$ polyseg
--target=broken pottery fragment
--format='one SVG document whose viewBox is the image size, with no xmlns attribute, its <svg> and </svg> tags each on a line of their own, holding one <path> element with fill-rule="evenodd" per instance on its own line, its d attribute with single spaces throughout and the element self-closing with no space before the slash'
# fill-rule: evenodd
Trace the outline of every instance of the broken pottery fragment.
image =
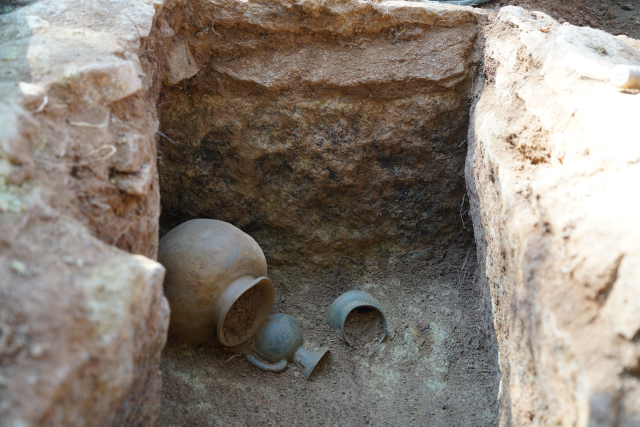
<svg viewBox="0 0 640 427">
<path fill-rule="evenodd" d="M 286 367 L 288 361 L 295 360 L 304 366 L 303 377 L 307 380 L 317 365 L 330 350 L 324 349 L 316 351 L 303 349 L 303 338 L 301 329 L 291 316 L 284 314 L 274 314 L 269 316 L 266 323 L 258 333 L 255 346 L 258 355 L 273 364 L 264 363 L 252 355 L 246 354 L 246 359 L 259 369 L 270 372 L 282 372 Z"/>
<path fill-rule="evenodd" d="M 160 240 L 158 260 L 167 270 L 164 286 L 165 295 L 169 301 L 171 312 L 169 334 L 183 341 L 194 343 L 203 343 L 211 341 L 216 337 L 224 346 L 235 346 L 249 339 L 266 321 L 274 301 L 274 286 L 266 276 L 267 268 L 265 256 L 255 240 L 231 224 L 217 220 L 195 219 L 184 223 L 173 229 Z"/>
<path fill-rule="evenodd" d="M 328 312 L 328 319 L 332 328 L 341 330 L 343 338 L 351 345 L 354 345 L 347 332 L 345 326 L 350 315 L 361 315 L 373 312 L 372 314 L 378 314 L 382 324 L 382 336 L 376 344 L 380 344 L 384 340 L 387 330 L 387 321 L 382 309 L 377 300 L 367 293 L 362 291 L 354 290 L 345 293 L 338 297 L 331 305 Z M 367 325 L 368 329 L 375 325 Z M 375 317 L 370 320 L 375 323 Z"/>
<path fill-rule="evenodd" d="M 612 84 L 620 88 L 629 89 L 640 89 L 640 66 L 628 65 L 616 65 L 613 69 L 610 77 Z"/>
</svg>

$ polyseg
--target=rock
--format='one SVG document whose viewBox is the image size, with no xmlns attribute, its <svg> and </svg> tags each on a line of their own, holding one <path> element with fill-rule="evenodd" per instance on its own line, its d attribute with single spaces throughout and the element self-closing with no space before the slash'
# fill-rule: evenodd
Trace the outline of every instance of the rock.
<svg viewBox="0 0 640 427">
<path fill-rule="evenodd" d="M 149 164 L 146 163 L 141 166 L 140 170 L 134 173 L 116 173 L 111 179 L 121 191 L 134 196 L 143 197 L 149 193 L 153 180 L 152 169 Z"/>
<path fill-rule="evenodd" d="M 137 74 L 138 72 L 133 62 L 128 60 L 117 60 L 113 59 L 112 63 L 98 64 L 93 64 L 77 69 L 67 75 L 68 83 L 67 83 L 76 96 L 78 101 L 88 106 L 95 106 L 107 104 L 128 97 L 141 89 L 142 85 L 141 81 Z"/>
<path fill-rule="evenodd" d="M 466 171 L 476 238 L 493 302 L 494 323 L 500 351 L 501 378 L 501 425 L 636 425 L 640 415 L 637 403 L 640 387 L 640 378 L 628 370 L 640 348 L 637 338 L 640 327 L 638 312 L 640 237 L 640 203 L 629 195 L 631 183 L 640 182 L 640 150 L 634 116 L 640 107 L 640 98 L 616 91 L 606 77 L 617 63 L 640 63 L 640 52 L 620 39 L 598 30 L 557 25 L 549 19 L 535 19 L 522 8 L 504 7 L 486 36 L 485 59 L 486 81 L 482 95 L 473 108 Z M 550 26 L 552 31 L 544 33 L 538 29 Z"/>
<path fill-rule="evenodd" d="M 21 261 L 8 262 L 5 250 L 0 261 L 0 268 L 11 273 L 10 280 L 1 282 L 0 323 L 0 371 L 7 380 L 7 386 L 0 389 L 0 401 L 9 403 L 1 409 L 2 425 L 82 425 L 91 419 L 87 425 L 140 425 L 153 423 L 157 416 L 161 380 L 158 364 L 168 325 L 168 306 L 162 292 L 164 268 L 154 261 L 139 255 L 131 256 L 94 238 L 78 224 L 61 216 L 46 220 L 34 217 L 27 229 L 5 215 L 1 228 L 2 243 L 21 256 Z M 86 262 L 69 265 L 63 258 L 77 259 L 80 254 Z M 19 262 L 29 270 L 28 274 L 9 268 Z M 28 351 L 20 351 L 26 344 L 30 344 Z M 27 212 L 43 215 L 32 208 Z"/>
<path fill-rule="evenodd" d="M 91 0 L 81 5 L 75 0 L 42 0 L 0 16 L 0 55 L 3 73 L 0 93 L 0 276 L 0 426 L 61 425 L 93 426 L 153 425 L 158 417 L 161 380 L 159 361 L 168 328 L 168 306 L 162 292 L 164 268 L 153 260 L 157 251 L 159 204 L 155 140 L 157 125 L 153 106 L 146 98 L 147 79 L 137 55 L 141 37 L 148 34 L 158 1 L 106 3 Z"/>
<path fill-rule="evenodd" d="M 635 9 L 635 7 L 633 5 L 629 4 L 625 4 L 621 6 L 622 9 L 626 11 L 634 11 Z"/>
<path fill-rule="evenodd" d="M 169 71 L 165 79 L 165 84 L 170 85 L 174 85 L 185 79 L 190 78 L 196 74 L 200 70 L 187 45 L 184 40 L 180 39 L 173 43 L 169 49 L 169 53 L 165 60 Z"/>
</svg>

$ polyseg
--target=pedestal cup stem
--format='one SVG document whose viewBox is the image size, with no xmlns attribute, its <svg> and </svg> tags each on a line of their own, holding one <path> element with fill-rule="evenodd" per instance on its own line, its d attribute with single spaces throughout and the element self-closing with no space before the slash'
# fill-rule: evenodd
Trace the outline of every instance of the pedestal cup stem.
<svg viewBox="0 0 640 427">
<path fill-rule="evenodd" d="M 322 359 L 329 351 L 328 349 L 322 349 L 318 351 L 308 350 L 300 346 L 294 354 L 293 359 L 303 365 L 303 376 L 307 380 L 317 365 Z"/>
</svg>

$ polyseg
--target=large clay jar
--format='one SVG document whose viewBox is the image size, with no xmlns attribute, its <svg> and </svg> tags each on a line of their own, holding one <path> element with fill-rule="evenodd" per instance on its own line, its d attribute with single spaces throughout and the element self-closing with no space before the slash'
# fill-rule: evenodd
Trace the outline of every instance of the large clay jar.
<svg viewBox="0 0 640 427">
<path fill-rule="evenodd" d="M 184 341 L 194 343 L 207 343 L 217 338 L 224 346 L 234 346 L 242 343 L 255 334 L 266 321 L 272 307 L 274 298 L 274 286 L 266 276 L 267 272 L 266 258 L 255 240 L 231 224 L 217 220 L 195 219 L 184 223 L 170 231 L 160 240 L 158 260 L 167 269 L 163 288 L 171 309 L 169 335 Z"/>
</svg>

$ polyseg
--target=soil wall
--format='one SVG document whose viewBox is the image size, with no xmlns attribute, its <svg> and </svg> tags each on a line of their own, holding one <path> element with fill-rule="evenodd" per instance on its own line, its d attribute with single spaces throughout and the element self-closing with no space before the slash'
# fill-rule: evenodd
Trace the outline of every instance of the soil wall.
<svg viewBox="0 0 640 427">
<path fill-rule="evenodd" d="M 155 137 L 157 126 L 155 106 L 146 102 L 144 76 L 137 54 L 141 38 L 149 34 L 155 11 L 154 2 L 84 2 L 58 0 L 37 2 L 0 16 L 0 372 L 0 426 L 107 425 L 154 425 L 159 411 L 161 380 L 159 359 L 166 340 L 169 312 L 162 290 L 164 267 L 152 260 L 157 251 L 159 206 Z"/>
<path fill-rule="evenodd" d="M 386 5 L 347 2 L 298 4 L 283 2 L 261 3 L 215 2 L 178 5 L 157 21 L 154 36 L 147 45 L 162 61 L 164 83 L 158 100 L 162 137 L 159 142 L 162 209 L 161 225 L 165 231 L 191 218 L 210 217 L 228 221 L 252 235 L 263 248 L 271 265 L 334 265 L 339 257 L 387 259 L 402 256 L 424 259 L 440 255 L 460 234 L 465 218 L 463 167 L 470 87 L 481 56 L 474 50 L 478 17 L 472 9 L 427 7 L 416 4 Z"/>
<path fill-rule="evenodd" d="M 640 213 L 638 201 L 625 195 L 639 179 L 640 141 L 635 125 L 640 99 L 636 91 L 619 91 L 608 82 L 611 69 L 618 64 L 640 64 L 639 42 L 624 36 L 615 37 L 602 31 L 561 24 L 545 14 L 514 7 L 503 7 L 486 36 L 484 72 L 486 79 L 483 91 L 472 112 L 466 174 L 472 202 L 471 213 L 484 275 L 491 289 L 495 330 L 499 345 L 501 425 L 532 426 L 637 426 L 640 422 L 640 342 L 640 307 L 638 303 L 639 229 L 635 221 Z"/>
</svg>

